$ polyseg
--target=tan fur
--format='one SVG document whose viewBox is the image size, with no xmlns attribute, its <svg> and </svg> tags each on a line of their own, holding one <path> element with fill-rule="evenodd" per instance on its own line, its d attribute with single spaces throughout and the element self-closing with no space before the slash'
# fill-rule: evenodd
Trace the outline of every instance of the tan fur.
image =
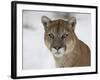
<svg viewBox="0 0 100 80">
<path fill-rule="evenodd" d="M 86 66 L 90 66 L 91 62 L 90 48 L 89 50 L 89 48 L 85 43 L 78 39 L 74 31 L 75 26 L 76 22 L 76 19 L 75 18 L 71 18 L 67 20 L 69 21 L 65 21 L 61 19 L 55 20 L 50 20 L 48 17 L 44 16 L 42 18 L 42 22 L 44 26 L 45 30 L 44 37 L 45 43 L 48 48 L 51 52 L 52 54 L 52 49 L 56 49 L 55 50 L 58 48 L 64 48 L 64 54 L 60 53 L 56 55 L 62 54 L 63 55 L 59 57 L 55 56 L 55 54 L 53 55 L 55 60 L 56 66 L 57 67 L 71 67 Z M 63 40 L 63 36 L 62 38 L 63 34 L 65 34 L 65 33 L 69 35 L 67 36 L 65 36 Z M 48 35 L 51 34 L 53 35 Z"/>
</svg>

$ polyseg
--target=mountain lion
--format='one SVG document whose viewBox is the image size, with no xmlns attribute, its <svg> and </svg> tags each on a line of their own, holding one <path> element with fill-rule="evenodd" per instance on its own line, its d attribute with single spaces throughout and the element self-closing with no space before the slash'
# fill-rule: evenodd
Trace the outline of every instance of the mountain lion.
<svg viewBox="0 0 100 80">
<path fill-rule="evenodd" d="M 45 31 L 44 36 L 45 45 L 46 45 L 49 50 L 50 50 L 53 55 L 56 65 L 56 67 L 60 68 L 61 67 L 71 67 L 86 66 L 90 66 L 91 60 L 90 50 L 88 46 L 85 43 L 78 39 L 78 38 L 75 33 L 76 18 L 75 17 L 71 17 L 66 20 L 59 19 L 55 20 L 52 20 L 50 19 L 46 16 L 42 16 L 41 20 L 44 26 Z"/>
</svg>

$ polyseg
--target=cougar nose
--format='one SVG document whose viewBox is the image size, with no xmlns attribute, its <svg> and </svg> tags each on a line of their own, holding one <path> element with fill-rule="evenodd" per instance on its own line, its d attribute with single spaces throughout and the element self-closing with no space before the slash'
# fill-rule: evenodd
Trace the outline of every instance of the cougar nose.
<svg viewBox="0 0 100 80">
<path fill-rule="evenodd" d="M 54 48 L 57 50 L 58 50 L 62 47 L 60 46 L 55 46 Z"/>
</svg>

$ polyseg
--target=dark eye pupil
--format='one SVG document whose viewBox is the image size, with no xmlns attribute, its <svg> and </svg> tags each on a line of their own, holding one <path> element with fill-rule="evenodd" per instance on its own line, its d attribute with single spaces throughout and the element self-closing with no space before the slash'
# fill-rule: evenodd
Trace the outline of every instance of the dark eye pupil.
<svg viewBox="0 0 100 80">
<path fill-rule="evenodd" d="M 52 38 L 53 40 L 54 36 L 53 34 L 52 34 L 48 34 L 50 38 Z"/>
<path fill-rule="evenodd" d="M 67 34 L 63 34 L 62 37 L 63 40 L 65 38 L 69 35 Z"/>
</svg>

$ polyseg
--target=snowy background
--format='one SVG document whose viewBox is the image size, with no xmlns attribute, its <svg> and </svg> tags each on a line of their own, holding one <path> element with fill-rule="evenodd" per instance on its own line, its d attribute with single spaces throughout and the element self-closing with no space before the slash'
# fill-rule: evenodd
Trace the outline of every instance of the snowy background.
<svg viewBox="0 0 100 80">
<path fill-rule="evenodd" d="M 23 61 L 23 69 L 48 69 L 55 68 L 55 65 L 52 55 L 47 48 L 44 43 L 44 28 L 41 22 L 41 17 L 45 15 L 46 16 L 48 16 L 51 20 L 56 19 L 60 19 L 58 18 L 65 19 L 66 19 L 68 15 L 69 16 L 75 16 L 77 20 L 76 29 L 75 27 L 75 32 L 79 39 L 86 43 L 91 49 L 91 14 L 81 13 L 73 13 L 57 12 L 53 12 L 37 11 L 30 11 L 24 10 L 23 13 L 23 59 L 22 57 Z"/>
</svg>

